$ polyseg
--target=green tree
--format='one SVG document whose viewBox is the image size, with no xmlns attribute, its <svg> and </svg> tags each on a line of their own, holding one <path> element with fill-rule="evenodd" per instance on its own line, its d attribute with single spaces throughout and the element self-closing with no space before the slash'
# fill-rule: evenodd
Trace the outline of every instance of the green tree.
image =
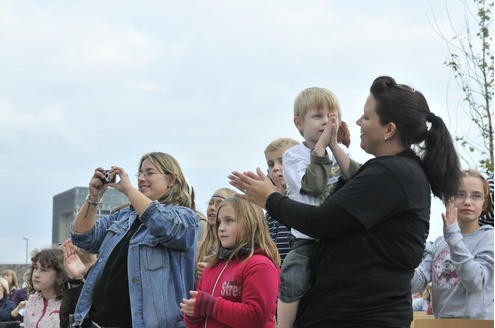
<svg viewBox="0 0 495 328">
<path fill-rule="evenodd" d="M 464 0 L 460 1 L 464 8 L 464 25 L 459 28 L 454 23 L 447 8 L 447 14 L 450 24 L 450 36 L 448 36 L 439 29 L 438 24 L 434 27 L 445 42 L 450 56 L 444 63 L 452 72 L 455 80 L 462 91 L 465 106 L 464 110 L 479 133 L 478 138 L 472 138 L 456 135 L 455 139 L 465 152 L 459 156 L 470 166 L 474 164 L 484 171 L 493 171 L 494 160 L 493 147 L 493 103 L 492 105 L 494 75 L 492 39 L 491 31 L 493 30 L 493 0 L 474 0 L 470 3 Z M 475 155 L 477 163 L 473 163 L 469 160 L 467 155 Z"/>
</svg>

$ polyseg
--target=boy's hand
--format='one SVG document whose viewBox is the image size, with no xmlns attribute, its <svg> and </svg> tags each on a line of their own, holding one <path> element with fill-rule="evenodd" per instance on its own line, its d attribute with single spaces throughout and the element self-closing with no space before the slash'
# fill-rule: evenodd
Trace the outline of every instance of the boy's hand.
<svg viewBox="0 0 495 328">
<path fill-rule="evenodd" d="M 317 156 L 325 156 L 325 150 L 327 146 L 331 148 L 338 145 L 337 140 L 337 132 L 339 128 L 339 124 L 338 119 L 336 113 L 329 113 L 329 120 L 325 127 L 316 144 L 314 148 L 314 152 L 315 152 Z"/>
<path fill-rule="evenodd" d="M 326 132 L 329 134 L 328 139 L 328 144 L 327 144 L 330 148 L 339 146 L 338 145 L 338 137 L 337 139 L 340 123 L 336 113 L 331 113 L 329 116 L 329 121 L 327 124 L 323 133 L 324 135 Z"/>
</svg>

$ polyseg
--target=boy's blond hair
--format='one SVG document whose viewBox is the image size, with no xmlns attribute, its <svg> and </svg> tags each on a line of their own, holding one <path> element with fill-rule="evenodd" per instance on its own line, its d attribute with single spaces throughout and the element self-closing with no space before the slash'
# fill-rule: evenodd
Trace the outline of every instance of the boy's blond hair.
<svg viewBox="0 0 495 328">
<path fill-rule="evenodd" d="M 281 150 L 281 149 L 286 150 L 300 143 L 295 140 L 290 138 L 279 138 L 274 140 L 269 144 L 268 144 L 264 151 L 265 155 L 270 152 Z"/>
<path fill-rule="evenodd" d="M 319 109 L 327 105 L 330 111 L 336 111 L 339 121 L 341 121 L 341 113 L 340 104 L 335 94 L 329 90 L 324 88 L 316 87 L 313 87 L 302 90 L 296 98 L 294 104 L 294 117 L 300 117 L 302 121 L 303 119 L 309 109 L 314 108 Z"/>
</svg>

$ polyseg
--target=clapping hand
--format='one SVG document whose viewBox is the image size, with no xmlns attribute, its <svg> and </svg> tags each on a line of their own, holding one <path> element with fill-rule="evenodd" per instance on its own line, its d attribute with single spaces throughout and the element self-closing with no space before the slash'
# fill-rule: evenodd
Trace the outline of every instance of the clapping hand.
<svg viewBox="0 0 495 328">
<path fill-rule="evenodd" d="M 261 207 L 265 207 L 266 202 L 270 194 L 277 191 L 271 180 L 262 172 L 260 168 L 257 168 L 256 173 L 250 171 L 242 173 L 235 171 L 227 177 L 230 179 L 230 184 L 240 190 L 244 194 L 237 194 L 238 197 L 245 199 Z"/>
<path fill-rule="evenodd" d="M 71 240 L 66 240 L 63 244 L 64 262 L 64 266 L 68 276 L 71 279 L 81 279 L 85 274 L 87 270 L 86 266 L 84 264 L 79 257 L 77 253 L 77 247 L 73 244 Z"/>
<path fill-rule="evenodd" d="M 449 199 L 451 200 L 447 201 L 446 208 L 446 212 L 441 214 L 443 219 L 444 227 L 450 226 L 458 221 L 457 216 L 457 209 L 454 205 L 454 203 L 453 199 Z"/>
</svg>

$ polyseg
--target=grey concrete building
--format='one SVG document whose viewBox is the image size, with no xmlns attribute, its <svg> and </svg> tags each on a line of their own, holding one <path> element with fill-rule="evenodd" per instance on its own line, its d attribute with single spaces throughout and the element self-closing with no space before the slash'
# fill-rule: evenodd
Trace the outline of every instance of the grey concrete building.
<svg viewBox="0 0 495 328">
<path fill-rule="evenodd" d="M 52 239 L 52 243 L 55 244 L 61 243 L 69 237 L 69 226 L 77 212 L 84 202 L 89 191 L 88 187 L 75 187 L 71 189 L 58 194 L 53 197 Z M 98 215 L 99 217 L 109 215 L 112 209 L 122 205 L 128 203 L 127 197 L 117 190 L 109 188 L 104 195 L 99 206 Z"/>
</svg>

